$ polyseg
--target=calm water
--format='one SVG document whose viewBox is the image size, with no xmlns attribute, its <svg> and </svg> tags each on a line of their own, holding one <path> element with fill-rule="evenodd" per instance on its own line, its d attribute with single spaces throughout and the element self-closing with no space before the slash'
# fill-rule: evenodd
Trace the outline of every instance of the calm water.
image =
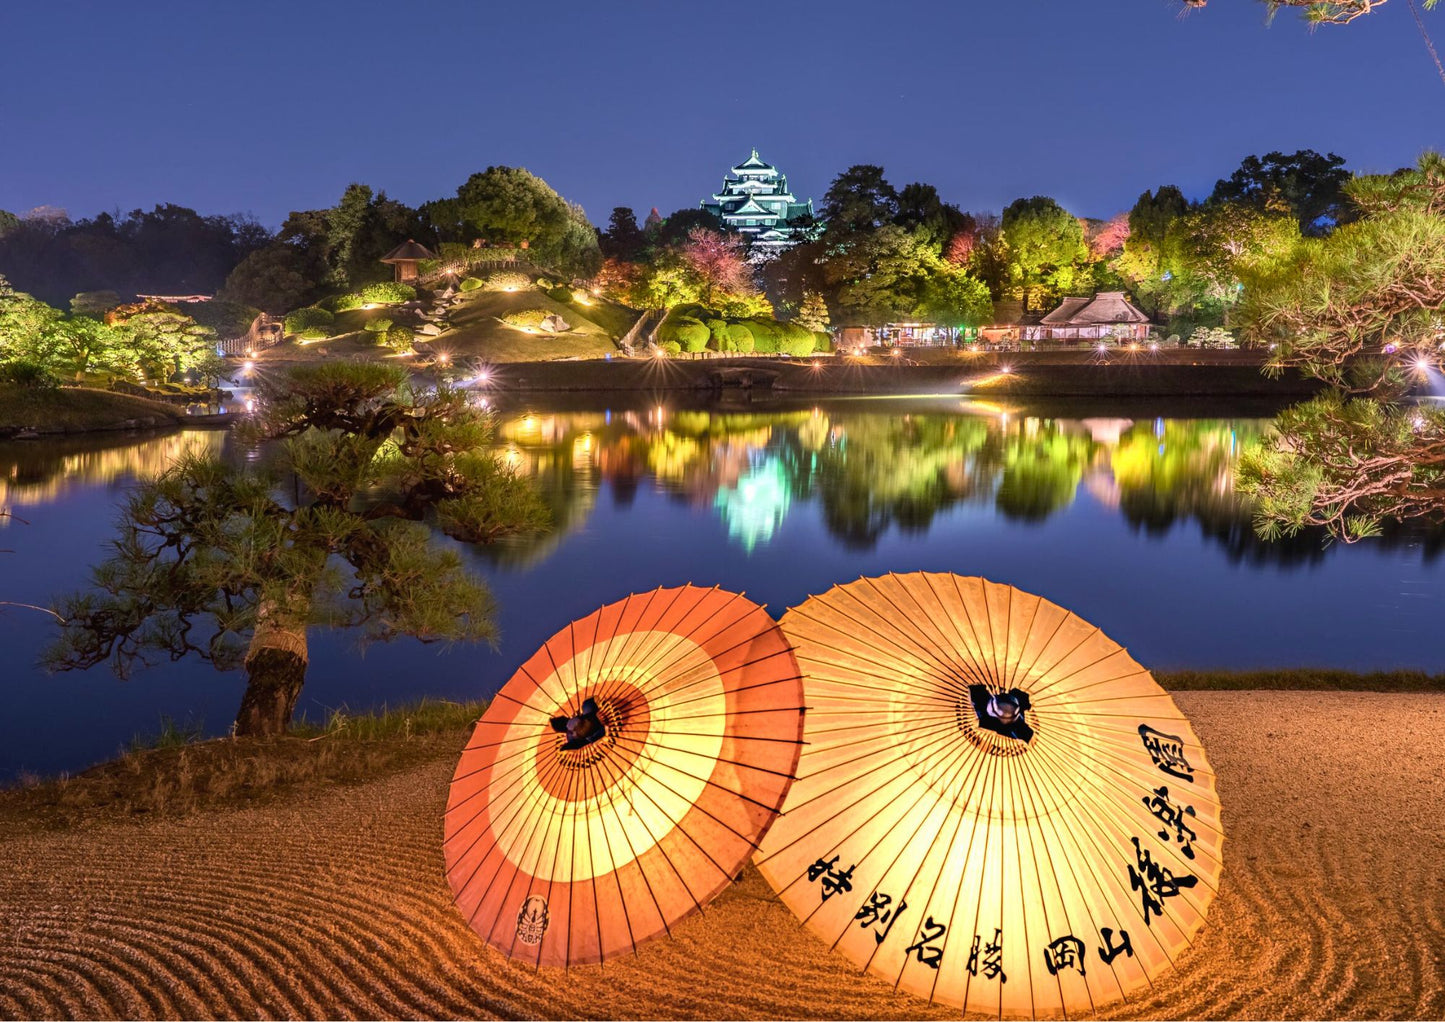
<svg viewBox="0 0 1445 1022">
<path fill-rule="evenodd" d="M 1409 532 L 1345 548 L 1310 537 L 1276 545 L 1257 541 L 1231 484 L 1232 461 L 1266 425 L 1260 409 L 1215 410 L 1208 419 L 1122 406 L 1082 409 L 989 406 L 952 399 L 858 399 L 815 406 L 689 410 L 675 403 L 578 398 L 500 412 L 507 459 L 537 480 L 553 508 L 557 528 L 541 540 L 465 552 L 498 597 L 501 647 L 429 647 L 409 640 L 359 651 L 346 633 L 316 634 L 301 708 L 311 716 L 427 695 L 460 699 L 490 694 L 551 633 L 601 604 L 635 591 L 690 581 L 746 591 L 776 613 L 837 582 L 889 571 L 942 570 L 981 575 L 1041 594 L 1099 625 L 1147 666 L 1162 668 L 1324 665 L 1357 669 L 1407 667 L 1445 671 L 1445 645 L 1437 637 L 1445 588 L 1440 535 Z M 110 756 L 136 733 L 155 733 L 162 715 L 224 734 L 239 702 L 240 678 L 197 664 L 166 664 L 121 682 L 104 669 L 48 677 L 32 666 L 52 632 L 46 614 L 0 607 L 0 782 L 21 772 L 73 770 Z M 185 449 L 210 449 L 241 457 L 221 432 L 191 432 L 133 443 L 0 444 L 0 502 L 30 522 L 0 526 L 0 599 L 40 604 L 82 583 L 109 541 L 118 503 L 135 479 L 158 472 Z"/>
</svg>

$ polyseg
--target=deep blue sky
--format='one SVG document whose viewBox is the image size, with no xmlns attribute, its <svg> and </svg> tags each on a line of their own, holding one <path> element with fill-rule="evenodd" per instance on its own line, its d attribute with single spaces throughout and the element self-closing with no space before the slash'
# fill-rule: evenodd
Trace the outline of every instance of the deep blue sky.
<svg viewBox="0 0 1445 1022">
<path fill-rule="evenodd" d="M 1019 195 L 1051 194 L 1079 215 L 1109 216 L 1161 182 L 1201 196 L 1250 153 L 1307 148 L 1341 153 L 1353 169 L 1385 172 L 1445 143 L 1445 93 L 1402 0 L 1347 27 L 1311 31 L 1287 12 L 1266 28 L 1263 6 L 1253 0 L 1220 0 L 1182 18 L 1175 0 L 797 0 L 552 0 L 391 0 L 140 0 L 48 3 L 5 4 L 0 82 L 0 208 L 20 211 L 50 203 L 79 216 L 170 201 L 211 213 L 249 211 L 273 227 L 292 209 L 329 206 L 356 179 L 411 203 L 450 194 L 468 174 L 495 162 L 529 167 L 603 224 L 614 204 L 669 211 L 696 204 L 753 145 L 788 174 L 796 194 L 819 198 L 836 172 L 855 162 L 880 163 L 896 185 L 924 179 L 966 209 L 998 209 Z M 1445 44 L 1444 9 L 1424 17 Z"/>
</svg>

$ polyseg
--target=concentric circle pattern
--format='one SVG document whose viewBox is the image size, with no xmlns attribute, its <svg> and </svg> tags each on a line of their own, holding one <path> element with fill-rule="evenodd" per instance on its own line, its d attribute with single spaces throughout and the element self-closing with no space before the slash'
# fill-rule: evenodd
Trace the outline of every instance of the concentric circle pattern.
<svg viewBox="0 0 1445 1022">
<path fill-rule="evenodd" d="M 606 960 L 667 931 L 676 921 L 699 909 L 733 880 L 773 820 L 794 773 L 801 741 L 802 696 L 796 660 L 776 624 L 762 608 L 735 593 L 688 586 L 635 595 L 604 608 L 553 635 L 499 692 L 464 750 L 453 780 L 444 826 L 447 873 L 459 910 L 478 933 L 504 954 L 541 965 L 571 965 Z M 587 715 L 589 706 L 602 735 L 576 747 L 552 722 Z"/>
<path fill-rule="evenodd" d="M 977 578 L 919 573 L 858 580 L 808 600 L 780 622 L 799 659 L 808 710 L 798 776 L 756 857 L 760 870 L 809 930 L 871 972 L 923 998 L 992 1014 L 1020 1017 L 1087 1011 L 1147 988 L 1185 952 L 1202 927 L 1221 875 L 1223 837 L 1213 772 L 1190 725 L 1151 676 L 1100 630 L 1045 599 Z"/>
</svg>

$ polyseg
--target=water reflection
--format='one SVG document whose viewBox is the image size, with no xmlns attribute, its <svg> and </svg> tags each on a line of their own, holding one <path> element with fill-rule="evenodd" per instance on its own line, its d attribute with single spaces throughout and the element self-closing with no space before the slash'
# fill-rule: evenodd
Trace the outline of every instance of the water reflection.
<svg viewBox="0 0 1445 1022">
<path fill-rule="evenodd" d="M 609 484 L 615 504 L 627 506 L 645 481 L 693 507 L 712 508 L 720 517 L 732 542 L 748 552 L 776 541 L 788 516 L 815 502 L 826 530 L 848 548 L 871 550 L 891 528 L 906 533 L 925 533 L 939 514 L 959 506 L 976 507 L 1017 522 L 1041 523 L 1084 499 L 1120 513 L 1134 528 L 1155 536 L 1191 519 L 1232 549 L 1253 544 L 1249 509 L 1233 490 L 1232 473 L 1239 452 L 1268 426 L 1264 419 L 1200 419 L 1054 418 L 1020 413 L 984 403 L 958 402 L 947 411 L 873 411 L 866 404 L 774 412 L 667 409 L 661 405 L 615 412 L 502 412 L 499 427 L 508 463 L 537 480 L 552 507 L 558 529 L 539 541 L 511 545 L 498 556 L 513 563 L 545 556 L 567 532 L 585 524 L 603 483 Z"/>
<path fill-rule="evenodd" d="M 55 503 L 71 492 L 102 486 L 113 487 L 136 480 L 154 478 L 186 453 L 205 454 L 219 453 L 227 437 L 221 430 L 186 430 L 138 441 L 132 436 L 108 435 L 0 443 L 0 506 L 23 515 L 23 509 Z M 0 527 L 8 520 L 0 518 Z"/>
</svg>

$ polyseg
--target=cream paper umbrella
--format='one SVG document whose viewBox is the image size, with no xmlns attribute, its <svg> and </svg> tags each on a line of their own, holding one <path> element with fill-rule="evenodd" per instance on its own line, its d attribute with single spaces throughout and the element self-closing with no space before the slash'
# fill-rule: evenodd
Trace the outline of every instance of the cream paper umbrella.
<svg viewBox="0 0 1445 1022">
<path fill-rule="evenodd" d="M 858 580 L 809 599 L 783 616 L 781 626 L 795 650 L 804 677 L 805 747 L 781 816 L 754 857 L 764 876 L 809 930 L 860 966 L 917 996 L 998 1016 L 1023 1017 L 1086 1011 L 1149 987 L 1182 956 L 1200 930 L 1219 883 L 1223 837 L 1213 772 L 1189 723 L 1146 670 L 1097 628 L 1054 604 L 1011 587 L 949 574 L 919 573 Z"/>
<path fill-rule="evenodd" d="M 771 824 L 794 773 L 801 741 L 801 686 L 796 661 L 780 630 L 764 609 L 736 593 L 687 586 L 634 595 L 603 608 L 555 634 L 503 687 L 479 722 L 455 770 L 444 821 L 444 856 L 456 905 L 473 929 L 506 956 L 549 967 L 593 963 L 631 951 L 703 906 L 733 880 Z"/>
</svg>

